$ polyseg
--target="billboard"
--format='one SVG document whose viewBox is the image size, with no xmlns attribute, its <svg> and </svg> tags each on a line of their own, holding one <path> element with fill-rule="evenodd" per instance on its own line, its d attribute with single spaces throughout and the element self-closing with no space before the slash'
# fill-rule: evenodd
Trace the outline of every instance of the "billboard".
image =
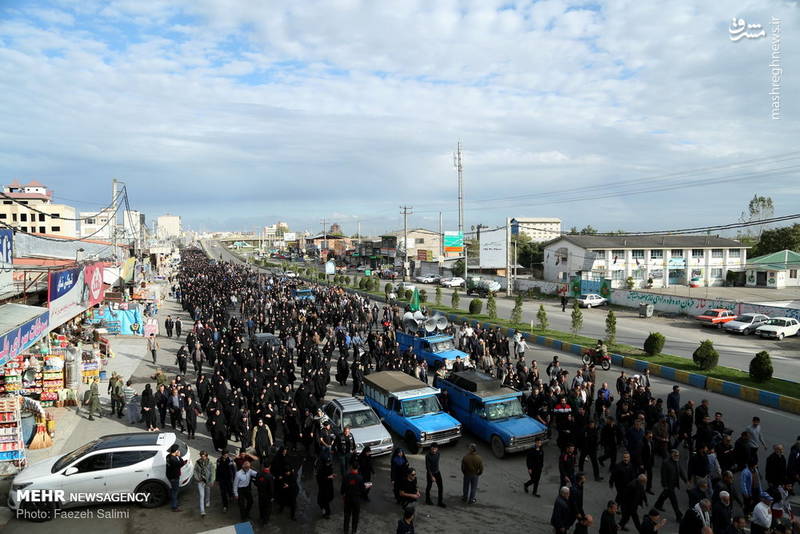
<svg viewBox="0 0 800 534">
<path fill-rule="evenodd" d="M 464 238 L 463 233 L 449 231 L 444 233 L 444 253 L 463 253 L 464 242 Z"/>
<path fill-rule="evenodd" d="M 433 260 L 433 253 L 431 250 L 419 249 L 421 250 L 417 250 L 417 259 L 421 261 L 428 261 L 428 262 Z"/>
<path fill-rule="evenodd" d="M 84 281 L 86 288 L 87 301 L 86 304 L 89 308 L 104 300 L 105 289 L 103 279 L 105 265 L 102 263 L 98 262 L 87 265 L 84 269 Z"/>
<path fill-rule="evenodd" d="M 507 242 L 506 227 L 494 230 L 481 232 L 479 246 L 479 266 L 482 268 L 506 268 L 508 259 L 507 248 Z"/>
<path fill-rule="evenodd" d="M 48 273 L 48 282 L 49 322 L 51 328 L 58 327 L 87 309 L 88 294 L 84 282 L 83 267 Z"/>
<path fill-rule="evenodd" d="M 331 261 L 327 261 L 325 264 L 325 274 L 328 275 L 334 275 L 336 271 L 336 268 L 335 263 L 332 259 Z"/>
<path fill-rule="evenodd" d="M 296 241 L 297 240 L 297 236 L 296 232 L 285 232 L 283 235 L 283 240 L 286 242 Z"/>
<path fill-rule="evenodd" d="M 0 295 L 13 290 L 13 231 L 10 229 L 0 229 Z"/>
<path fill-rule="evenodd" d="M 43 309 L 43 314 L 39 316 L 29 320 L 16 328 L 0 336 L 0 365 L 4 365 L 8 360 L 12 359 L 34 343 L 47 331 L 49 323 L 49 317 L 48 310 Z"/>
</svg>

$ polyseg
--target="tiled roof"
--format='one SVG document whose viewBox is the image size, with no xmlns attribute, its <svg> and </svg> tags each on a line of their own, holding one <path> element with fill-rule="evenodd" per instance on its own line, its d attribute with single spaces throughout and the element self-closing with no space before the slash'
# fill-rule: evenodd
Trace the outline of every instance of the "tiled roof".
<svg viewBox="0 0 800 534">
<path fill-rule="evenodd" d="M 620 249 L 639 248 L 643 249 L 658 248 L 699 248 L 708 247 L 731 248 L 749 248 L 736 240 L 715 236 L 701 235 L 697 236 L 687 235 L 622 235 L 618 236 L 596 235 L 563 235 L 559 238 L 585 249 Z M 556 240 L 548 245 L 549 246 L 560 240 Z"/>
</svg>

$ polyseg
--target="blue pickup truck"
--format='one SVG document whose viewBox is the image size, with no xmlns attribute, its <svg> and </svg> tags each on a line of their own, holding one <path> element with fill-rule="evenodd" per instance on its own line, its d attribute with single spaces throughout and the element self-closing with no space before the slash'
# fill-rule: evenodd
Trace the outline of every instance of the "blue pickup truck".
<svg viewBox="0 0 800 534">
<path fill-rule="evenodd" d="M 547 428 L 542 424 L 524 413 L 520 400 L 522 393 L 514 389 L 501 385 L 500 381 L 488 375 L 472 370 L 449 374 L 446 378 L 435 378 L 434 385 L 442 390 L 448 392 L 451 411 L 464 427 L 484 441 L 489 442 L 496 457 L 502 458 L 507 454 L 532 448 L 535 437 L 546 434 Z"/>
<path fill-rule="evenodd" d="M 454 348 L 453 336 L 442 334 L 434 334 L 423 337 L 406 333 L 398 329 L 396 332 L 396 339 L 399 345 L 400 350 L 404 351 L 411 347 L 418 360 L 425 360 L 430 370 L 434 371 L 444 365 L 447 370 L 451 369 L 458 356 L 468 368 L 472 365 L 467 354 Z"/>
<path fill-rule="evenodd" d="M 457 441 L 461 436 L 461 423 L 443 411 L 437 396 L 440 392 L 417 379 L 404 373 L 396 371 L 382 371 L 365 376 L 364 381 L 365 402 L 372 407 L 387 426 L 406 441 L 408 449 L 413 454 L 434 442 L 443 444 Z"/>
<path fill-rule="evenodd" d="M 304 300 L 315 301 L 315 298 L 311 289 L 307 288 L 297 288 L 292 290 L 292 294 L 295 300 Z"/>
</svg>

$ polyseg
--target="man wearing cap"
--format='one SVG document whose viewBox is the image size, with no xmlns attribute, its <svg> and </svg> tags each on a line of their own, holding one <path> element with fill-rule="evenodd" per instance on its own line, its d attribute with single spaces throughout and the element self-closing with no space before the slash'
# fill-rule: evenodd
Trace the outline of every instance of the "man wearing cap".
<svg viewBox="0 0 800 534">
<path fill-rule="evenodd" d="M 760 501 L 753 510 L 751 521 L 751 534 L 766 534 L 770 529 L 772 522 L 772 515 L 771 504 L 773 499 L 767 492 L 762 492 L 760 495 Z"/>
</svg>

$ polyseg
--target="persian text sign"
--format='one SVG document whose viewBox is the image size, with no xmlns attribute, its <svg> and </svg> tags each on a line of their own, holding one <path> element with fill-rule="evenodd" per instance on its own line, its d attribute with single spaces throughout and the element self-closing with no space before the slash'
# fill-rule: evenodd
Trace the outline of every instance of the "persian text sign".
<svg viewBox="0 0 800 534">
<path fill-rule="evenodd" d="M 49 317 L 51 329 L 57 327 L 86 310 L 88 297 L 85 290 L 83 267 L 49 273 Z"/>
<path fill-rule="evenodd" d="M 22 325 L 0 337 L 0 365 L 4 365 L 9 360 L 19 354 L 34 343 L 42 335 L 47 331 L 49 323 L 49 311 L 44 309 L 42 315 L 30 320 Z"/>
</svg>

